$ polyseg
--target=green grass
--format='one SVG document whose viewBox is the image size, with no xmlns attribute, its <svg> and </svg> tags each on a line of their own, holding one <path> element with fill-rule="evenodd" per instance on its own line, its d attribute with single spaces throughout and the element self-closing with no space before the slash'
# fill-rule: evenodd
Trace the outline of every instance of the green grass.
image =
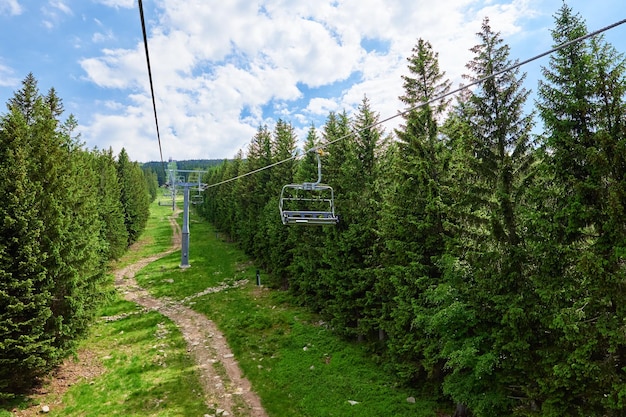
<svg viewBox="0 0 626 417">
<path fill-rule="evenodd" d="M 193 213 L 190 217 L 190 231 L 189 262 L 192 268 L 180 269 L 181 253 L 177 251 L 160 260 L 149 265 L 141 270 L 136 276 L 137 282 L 149 289 L 152 294 L 159 297 L 168 296 L 179 300 L 198 293 L 209 287 L 214 287 L 223 282 L 232 283 L 238 280 L 254 277 L 255 269 L 244 254 L 233 245 L 222 244 L 216 247 L 207 243 L 212 242 L 216 243 L 220 241 L 214 229 L 205 223 L 199 221 Z"/>
<path fill-rule="evenodd" d="M 145 268 L 137 276 L 139 283 L 158 296 L 165 296 L 180 300 L 214 286 L 247 278 L 250 282 L 242 287 L 229 289 L 195 298 L 187 304 L 214 320 L 225 335 L 245 374 L 251 381 L 269 414 L 276 417 L 305 416 L 435 416 L 439 405 L 427 398 L 420 398 L 420 386 L 413 389 L 398 387 L 396 378 L 380 368 L 361 345 L 346 342 L 334 335 L 314 314 L 290 305 L 285 293 L 257 287 L 255 275 L 256 268 L 235 245 L 222 241 L 211 226 L 201 221 L 192 213 L 190 217 L 190 269 L 180 269 L 180 251 Z M 416 403 L 408 403 L 407 397 L 415 397 Z M 359 404 L 352 405 L 348 402 L 355 401 Z"/>
<path fill-rule="evenodd" d="M 114 296 L 100 311 L 100 317 L 119 317 L 112 321 L 98 320 L 91 330 L 90 335 L 82 344 L 82 348 L 97 356 L 105 370 L 104 374 L 90 381 L 85 381 L 75 385 L 65 394 L 63 402 L 66 406 L 63 410 L 51 410 L 50 416 L 202 416 L 210 411 L 204 403 L 197 374 L 194 370 L 194 364 L 188 354 L 185 342 L 176 326 L 167 318 L 155 312 L 145 312 L 135 304 Z M 153 204 L 146 229 L 132 251 L 116 262 L 113 268 L 121 268 L 148 256 L 162 252 L 171 245 L 171 228 L 167 219 L 173 213 L 170 208 Z"/>
<path fill-rule="evenodd" d="M 170 247 L 172 234 L 170 225 L 167 219 L 172 213 L 171 207 L 159 206 L 154 202 L 150 208 L 150 213 L 147 226 L 137 243 L 133 246 L 133 250 L 124 255 L 123 257 L 112 265 L 112 269 L 118 269 L 136 262 L 142 258 L 157 254 L 165 250 Z"/>
<path fill-rule="evenodd" d="M 153 294 L 182 300 L 209 288 L 247 278 L 249 284 L 190 299 L 186 304 L 211 318 L 224 333 L 244 373 L 253 385 L 269 415 L 274 417 L 377 416 L 435 416 L 439 406 L 432 400 L 419 395 L 420 387 L 402 388 L 394 376 L 382 370 L 361 345 L 346 342 L 334 335 L 317 316 L 302 308 L 292 306 L 286 293 L 256 286 L 255 267 L 235 245 L 223 241 L 213 228 L 191 214 L 190 269 L 180 269 L 180 250 L 153 263 L 137 274 L 136 279 Z M 50 416 L 202 416 L 211 412 L 203 403 L 198 380 L 181 334 L 168 319 L 158 313 L 141 311 L 139 307 L 116 296 L 101 310 L 101 315 L 118 317 L 113 321 L 98 320 L 82 347 L 96 356 L 106 371 L 101 376 L 75 384 L 63 397 L 64 409 L 52 409 Z M 167 217 L 172 213 L 169 208 L 153 204 L 149 224 L 136 253 L 128 254 L 115 267 L 125 266 L 143 257 L 162 252 L 170 245 L 171 232 Z M 415 397 L 415 403 L 406 402 L 408 397 Z"/>
<path fill-rule="evenodd" d="M 104 374 L 90 381 L 84 381 L 72 387 L 66 394 L 63 401 L 66 406 L 63 410 L 53 410 L 49 415 L 56 416 L 201 416 L 209 412 L 204 403 L 194 365 L 187 353 L 186 345 L 176 326 L 166 318 L 158 313 L 140 311 L 135 304 L 118 299 L 110 304 L 103 310 L 103 314 L 122 317 L 110 322 L 99 321 L 92 331 L 92 335 L 84 345 L 93 354 L 97 355 L 105 369 Z M 122 313 L 132 313 L 125 317 Z"/>
</svg>

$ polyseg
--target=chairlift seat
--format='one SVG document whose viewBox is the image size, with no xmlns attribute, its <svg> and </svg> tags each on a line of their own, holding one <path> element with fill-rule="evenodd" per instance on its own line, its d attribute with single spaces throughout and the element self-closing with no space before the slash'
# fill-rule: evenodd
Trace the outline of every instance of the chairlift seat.
<svg viewBox="0 0 626 417">
<path fill-rule="evenodd" d="M 333 225 L 337 223 L 338 219 L 332 212 L 312 211 L 283 211 L 282 216 L 283 214 L 282 220 L 283 224 L 288 225 Z"/>
</svg>

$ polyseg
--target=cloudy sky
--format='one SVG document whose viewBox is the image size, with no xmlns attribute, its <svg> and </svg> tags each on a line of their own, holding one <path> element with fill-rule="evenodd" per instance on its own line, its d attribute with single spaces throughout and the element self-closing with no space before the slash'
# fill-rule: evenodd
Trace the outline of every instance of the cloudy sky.
<svg viewBox="0 0 626 417">
<path fill-rule="evenodd" d="M 550 49 L 554 15 L 563 0 L 216 0 L 143 0 L 164 159 L 178 160 L 228 158 L 247 146 L 260 124 L 272 127 L 278 117 L 293 124 L 302 140 L 311 124 L 320 127 L 331 110 L 352 112 L 366 94 L 380 118 L 392 117 L 403 107 L 397 98 L 402 92 L 401 74 L 406 74 L 406 60 L 419 37 L 429 41 L 439 54 L 441 68 L 457 86 L 471 54 L 468 49 L 477 43 L 476 33 L 485 16 L 511 47 L 511 58 L 523 60 Z M 127 149 L 132 159 L 140 161 L 160 160 L 137 0 L 0 0 L 0 114 L 29 71 L 33 73 L 43 94 L 53 86 L 64 102 L 66 114 L 73 113 L 79 121 L 81 137 L 88 147 Z M 585 18 L 590 32 L 626 18 L 625 0 L 567 0 L 568 4 Z M 626 53 L 626 24 L 604 35 L 620 52 Z M 545 58 L 522 68 L 528 73 L 527 88 L 535 89 Z M 388 132 L 394 127 L 395 119 L 387 124 Z"/>
</svg>

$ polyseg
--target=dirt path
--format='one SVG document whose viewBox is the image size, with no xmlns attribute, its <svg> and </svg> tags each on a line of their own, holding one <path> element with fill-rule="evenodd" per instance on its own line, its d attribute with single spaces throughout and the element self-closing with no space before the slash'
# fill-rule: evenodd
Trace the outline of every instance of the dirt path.
<svg viewBox="0 0 626 417">
<path fill-rule="evenodd" d="M 167 251 L 141 260 L 115 273 L 115 284 L 126 299 L 136 303 L 150 310 L 154 310 L 166 316 L 175 323 L 180 330 L 187 343 L 190 354 L 198 366 L 197 370 L 205 393 L 205 402 L 208 407 L 220 410 L 217 415 L 234 416 L 267 417 L 259 398 L 252 390 L 249 382 L 243 375 L 224 337 L 211 320 L 187 307 L 171 300 L 155 298 L 137 284 L 135 274 L 145 266 L 179 249 L 181 245 L 181 230 L 173 215 L 170 219 L 173 231 L 172 245 Z M 215 371 L 223 367 L 225 372 Z"/>
<path fill-rule="evenodd" d="M 249 381 L 243 377 L 238 365 L 225 339 L 214 323 L 202 315 L 172 300 L 154 298 L 145 290 L 138 285 L 134 277 L 137 272 L 147 265 L 179 249 L 181 245 L 181 230 L 173 215 L 169 220 L 173 230 L 172 246 L 165 252 L 143 259 L 131 265 L 119 270 L 115 274 L 115 284 L 126 299 L 140 305 L 149 310 L 155 310 L 171 319 L 178 327 L 187 343 L 188 351 L 197 365 L 197 370 L 204 392 L 204 400 L 208 407 L 217 410 L 214 416 L 267 417 L 258 397 L 251 389 Z M 89 350 L 82 350 L 78 352 L 79 361 L 68 359 L 52 374 L 47 383 L 35 390 L 30 396 L 38 402 L 48 405 L 52 408 L 61 408 L 63 394 L 75 383 L 85 378 L 92 379 L 106 371 L 98 360 Z M 34 405 L 23 410 L 13 410 L 14 417 L 31 417 L 42 415 L 42 406 Z M 207 288 L 203 293 L 218 292 L 224 288 Z"/>
</svg>

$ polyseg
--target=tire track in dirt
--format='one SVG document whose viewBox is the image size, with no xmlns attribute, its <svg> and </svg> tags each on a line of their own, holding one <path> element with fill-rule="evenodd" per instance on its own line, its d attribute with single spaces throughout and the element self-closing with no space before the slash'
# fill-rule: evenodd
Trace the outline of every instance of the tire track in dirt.
<svg viewBox="0 0 626 417">
<path fill-rule="evenodd" d="M 267 417 L 259 398 L 252 390 L 250 382 L 244 377 L 224 337 L 212 320 L 177 302 L 164 298 L 155 298 L 137 284 L 135 274 L 150 263 L 174 252 L 181 247 L 181 231 L 175 217 L 177 212 L 169 218 L 173 232 L 172 245 L 167 251 L 145 258 L 115 272 L 115 285 L 126 300 L 136 303 L 149 310 L 155 310 L 172 320 L 180 330 L 187 344 L 189 353 L 197 365 L 197 370 L 204 392 L 205 403 L 208 407 L 224 411 L 216 415 L 227 415 L 257 417 Z M 218 371 L 221 367 L 226 372 Z"/>
</svg>

